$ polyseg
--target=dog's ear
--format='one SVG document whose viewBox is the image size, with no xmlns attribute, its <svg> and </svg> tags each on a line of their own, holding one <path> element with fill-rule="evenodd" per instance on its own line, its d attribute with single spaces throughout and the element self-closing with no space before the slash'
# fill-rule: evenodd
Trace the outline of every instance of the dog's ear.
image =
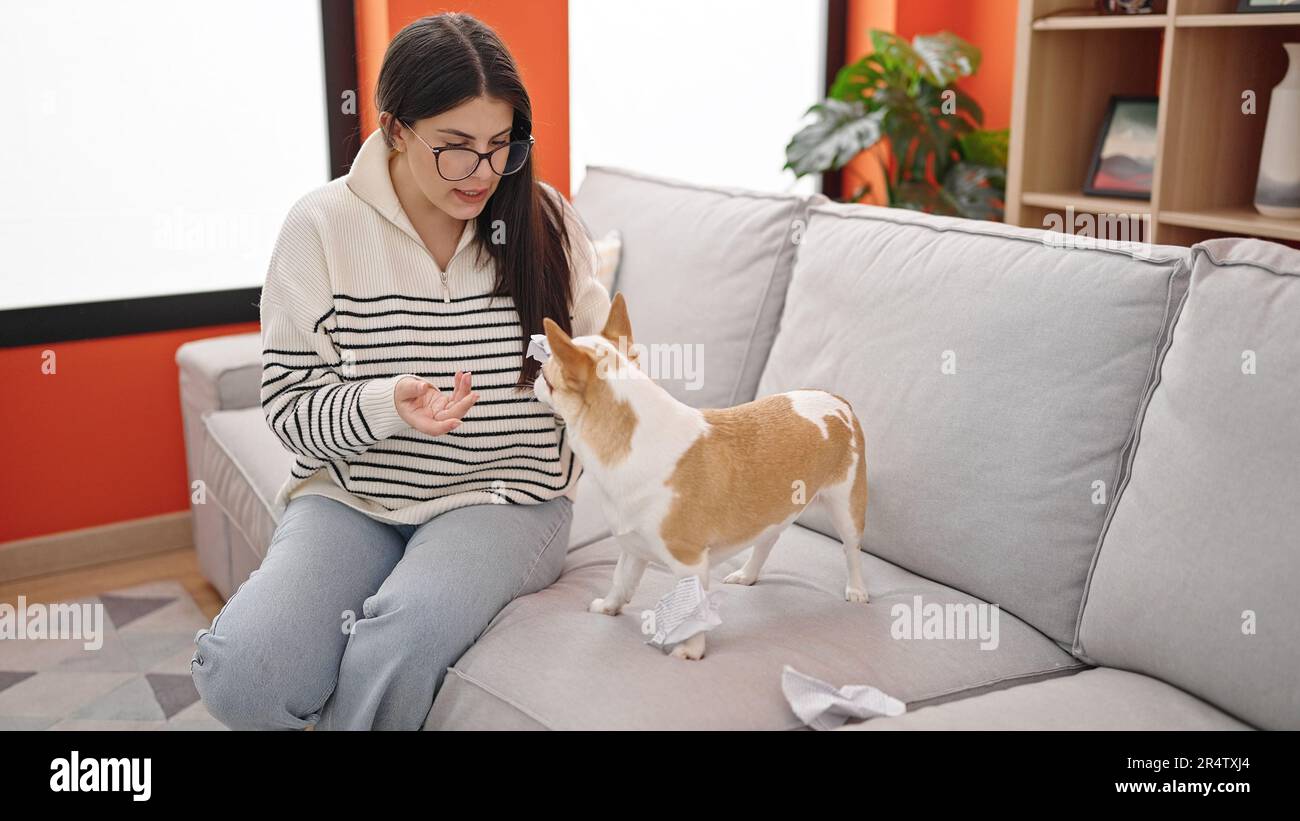
<svg viewBox="0 0 1300 821">
<path fill-rule="evenodd" d="M 620 291 L 614 295 L 606 322 L 601 335 L 613 344 L 616 348 L 620 348 L 620 339 L 623 339 L 624 350 L 629 359 L 636 361 L 636 353 L 633 349 L 633 337 L 631 325 L 625 299 Z"/>
<path fill-rule="evenodd" d="M 574 344 L 570 336 L 556 323 L 548 317 L 543 317 L 543 325 L 551 353 L 560 363 L 565 379 L 577 389 L 581 389 L 595 374 L 595 358 L 590 352 Z"/>
</svg>

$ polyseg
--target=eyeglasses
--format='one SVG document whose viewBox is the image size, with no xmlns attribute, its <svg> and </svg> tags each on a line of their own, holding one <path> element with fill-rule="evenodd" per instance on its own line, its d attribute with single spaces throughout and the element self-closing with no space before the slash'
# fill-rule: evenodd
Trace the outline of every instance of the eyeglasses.
<svg viewBox="0 0 1300 821">
<path fill-rule="evenodd" d="M 447 181 L 459 181 L 469 177 L 475 173 L 483 159 L 487 159 L 493 172 L 502 177 L 520 171 L 526 161 L 536 138 L 530 136 L 525 140 L 516 140 L 487 152 L 479 152 L 467 147 L 432 147 L 408 124 L 399 120 L 409 130 L 435 155 L 435 165 L 440 175 Z"/>
</svg>

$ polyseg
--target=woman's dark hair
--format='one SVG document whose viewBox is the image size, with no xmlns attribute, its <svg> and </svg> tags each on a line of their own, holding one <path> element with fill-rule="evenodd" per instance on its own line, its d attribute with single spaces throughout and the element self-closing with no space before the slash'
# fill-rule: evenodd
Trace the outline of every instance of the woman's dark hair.
<svg viewBox="0 0 1300 821">
<path fill-rule="evenodd" d="M 530 98 L 511 55 L 495 31 L 469 14 L 449 12 L 417 19 L 398 32 L 386 50 L 376 87 L 375 110 L 393 115 L 383 136 L 390 149 L 393 145 L 393 133 L 400 125 L 436 115 L 484 95 L 509 103 L 514 112 L 510 139 L 525 139 L 531 134 L 533 121 Z M 548 316 L 570 334 L 570 268 L 566 250 L 569 240 L 561 201 L 546 194 L 535 179 L 532 152 L 518 172 L 501 177 L 497 188 L 476 220 L 475 251 L 481 264 L 484 254 L 495 260 L 497 272 L 493 295 L 511 295 L 521 320 L 521 353 L 526 353 L 531 334 L 543 332 L 542 319 Z M 525 355 L 516 389 L 530 389 L 541 364 Z M 506 241 L 500 244 L 487 241 L 497 220 L 506 228 Z"/>
</svg>

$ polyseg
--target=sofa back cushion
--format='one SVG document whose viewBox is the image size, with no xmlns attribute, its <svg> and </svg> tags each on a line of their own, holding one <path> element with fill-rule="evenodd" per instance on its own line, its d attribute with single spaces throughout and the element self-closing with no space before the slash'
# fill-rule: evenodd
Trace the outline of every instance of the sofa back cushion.
<svg viewBox="0 0 1300 821">
<path fill-rule="evenodd" d="M 613 167 L 590 166 L 573 203 L 587 226 L 597 238 L 616 228 L 622 235 L 621 259 L 614 288 L 626 297 L 636 343 L 651 345 L 651 375 L 677 399 L 696 408 L 727 407 L 753 399 L 777 326 L 809 202 L 828 202 L 823 195 L 772 194 L 725 187 L 708 187 Z"/>
<path fill-rule="evenodd" d="M 1108 522 L 1089 584 L 1074 652 L 1085 660 L 1153 675 L 1213 703 L 1249 723 L 1269 729 L 1300 729 L 1300 414 L 1300 252 L 1260 240 L 1222 239 L 1195 245 L 1191 285 L 1143 417 L 1129 475 Z"/>
<path fill-rule="evenodd" d="M 1072 643 L 1086 577 L 1108 506 L 1164 332 L 1187 280 L 1187 248 L 1127 246 L 1119 249 L 1063 248 L 1044 231 L 867 206 L 830 203 L 812 207 L 776 340 L 758 388 L 760 396 L 807 386 L 831 390 L 849 399 L 865 430 L 869 495 L 864 549 L 922 575 L 994 602 L 1069 648 Z M 810 505 L 798 521 L 829 535 L 834 532 L 819 505 Z"/>
</svg>

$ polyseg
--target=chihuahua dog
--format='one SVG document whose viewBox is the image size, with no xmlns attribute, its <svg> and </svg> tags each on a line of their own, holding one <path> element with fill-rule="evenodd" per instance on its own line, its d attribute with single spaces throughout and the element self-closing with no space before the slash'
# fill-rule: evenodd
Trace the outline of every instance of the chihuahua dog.
<svg viewBox="0 0 1300 821">
<path fill-rule="evenodd" d="M 649 560 L 664 563 L 679 580 L 693 574 L 707 591 L 710 567 L 747 548 L 754 548 L 744 565 L 723 582 L 753 585 L 776 540 L 808 503 L 820 499 L 842 541 L 848 578 L 844 597 L 851 602 L 868 602 L 861 570 L 860 543 L 864 532 L 867 489 L 864 433 L 850 403 L 834 393 L 808 388 L 774 394 L 727 409 L 695 409 L 675 399 L 641 369 L 643 346 L 634 346 L 625 299 L 617 292 L 601 334 L 572 338 L 548 317 L 542 321 L 551 353 L 534 384 L 535 395 L 566 422 L 572 447 L 599 490 L 603 509 L 621 550 L 608 594 L 591 602 L 588 610 L 616 616 L 632 598 Z M 704 655 L 704 632 L 674 645 L 672 656 L 697 660 Z"/>
</svg>

